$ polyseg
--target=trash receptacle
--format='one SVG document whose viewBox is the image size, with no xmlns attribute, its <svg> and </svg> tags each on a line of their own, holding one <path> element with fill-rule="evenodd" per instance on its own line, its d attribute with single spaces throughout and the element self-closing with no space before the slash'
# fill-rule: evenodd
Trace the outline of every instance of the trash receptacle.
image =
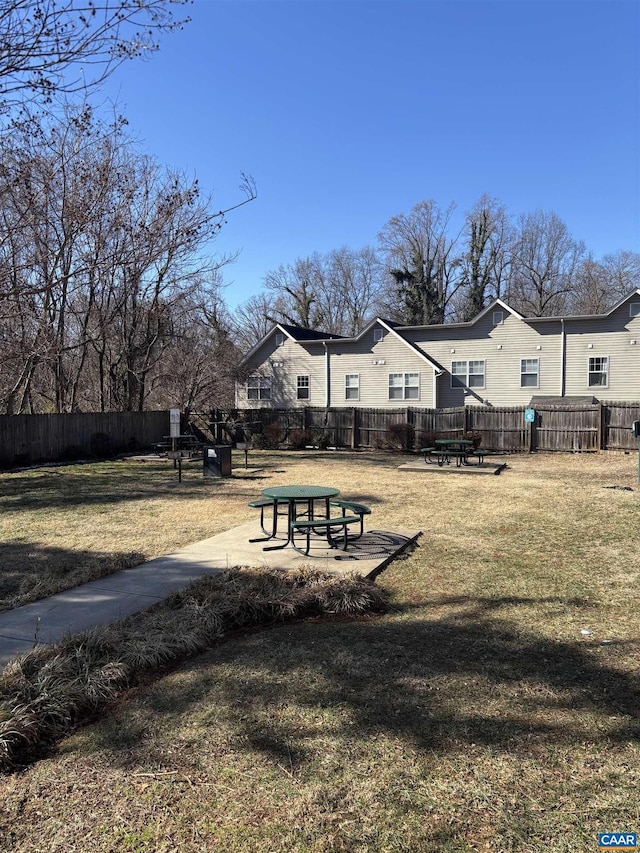
<svg viewBox="0 0 640 853">
<path fill-rule="evenodd" d="M 232 468 L 231 459 L 231 446 L 225 445 L 219 445 L 213 446 L 205 444 L 203 452 L 203 473 L 204 477 L 213 477 L 217 478 L 224 477 L 230 477 Z"/>
</svg>

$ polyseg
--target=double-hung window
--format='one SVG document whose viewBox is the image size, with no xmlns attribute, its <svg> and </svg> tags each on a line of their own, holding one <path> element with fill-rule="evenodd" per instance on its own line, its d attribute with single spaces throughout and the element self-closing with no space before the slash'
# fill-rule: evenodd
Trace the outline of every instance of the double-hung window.
<svg viewBox="0 0 640 853">
<path fill-rule="evenodd" d="M 359 374 L 347 374 L 345 377 L 345 400 L 359 400 Z"/>
<path fill-rule="evenodd" d="M 420 375 L 416 372 L 409 372 L 405 373 L 395 373 L 389 374 L 389 399 L 392 400 L 400 399 L 404 400 L 411 399 L 419 399 L 420 395 Z"/>
<path fill-rule="evenodd" d="M 247 381 L 247 400 L 271 400 L 271 395 L 272 383 L 271 376 L 259 376 L 255 375 L 249 377 Z"/>
<path fill-rule="evenodd" d="M 520 378 L 520 383 L 521 387 L 539 387 L 539 359 L 534 358 L 532 359 L 521 359 Z"/>
<path fill-rule="evenodd" d="M 469 388 L 485 388 L 485 360 L 459 360 L 452 362 L 451 369 L 451 388 L 457 388 L 465 386 Z"/>
<path fill-rule="evenodd" d="M 309 375 L 297 375 L 297 399 L 309 399 L 310 395 L 310 379 Z"/>
<path fill-rule="evenodd" d="M 589 357 L 588 387 L 608 387 L 608 375 L 609 361 L 608 357 Z"/>
</svg>

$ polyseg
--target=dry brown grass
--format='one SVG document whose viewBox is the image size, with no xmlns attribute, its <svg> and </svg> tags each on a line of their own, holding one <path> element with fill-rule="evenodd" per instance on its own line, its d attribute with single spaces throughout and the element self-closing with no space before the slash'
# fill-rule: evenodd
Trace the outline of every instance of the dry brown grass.
<svg viewBox="0 0 640 853">
<path fill-rule="evenodd" d="M 93 508 L 47 493 L 53 527 L 74 529 L 73 545 L 62 536 L 57 545 L 71 555 L 119 550 L 154 556 L 252 517 L 245 502 L 267 485 L 301 482 L 327 483 L 373 507 L 368 527 L 423 529 L 419 548 L 387 569 L 380 579 L 395 608 L 386 616 L 329 623 L 313 620 L 232 638 L 152 684 L 131 692 L 105 719 L 65 740 L 55 755 L 1 781 L 0 848 L 17 853 L 41 851 L 191 851 L 328 853 L 332 851 L 493 851 L 588 851 L 597 849 L 597 832 L 638 829 L 640 608 L 638 552 L 640 505 L 636 455 L 511 457 L 501 477 L 399 473 L 400 458 L 381 454 L 252 454 L 264 470 L 250 477 L 205 484 L 194 472 L 178 487 L 171 469 L 117 468 L 131 478 L 114 501 L 99 501 L 120 478 L 107 466 Z M 34 494 L 21 507 L 40 527 L 29 543 L 44 551 L 51 543 Z M 74 468 L 62 469 L 71 497 L 79 489 Z M 10 550 L 16 536 L 4 511 L 4 540 Z M 88 525 L 87 518 L 106 505 L 101 524 Z"/>
</svg>

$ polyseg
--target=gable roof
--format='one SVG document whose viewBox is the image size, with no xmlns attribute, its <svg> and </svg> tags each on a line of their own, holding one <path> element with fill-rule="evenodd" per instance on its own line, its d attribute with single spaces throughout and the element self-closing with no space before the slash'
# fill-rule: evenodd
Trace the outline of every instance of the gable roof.
<svg viewBox="0 0 640 853">
<path fill-rule="evenodd" d="M 328 340 L 343 339 L 342 336 L 288 324 L 276 323 L 242 358 L 240 364 L 244 364 L 269 338 L 279 331 L 291 340 L 297 343 L 316 342 L 320 342 Z"/>
<path fill-rule="evenodd" d="M 344 336 L 306 328 L 293 325 L 289 325 L 278 322 L 274 328 L 279 329 L 290 338 L 296 342 L 311 341 L 317 341 L 335 339 L 343 339 Z"/>
<path fill-rule="evenodd" d="M 406 339 L 401 333 L 401 327 L 397 323 L 377 317 L 368 323 L 359 334 L 352 338 L 342 338 L 343 341 L 359 341 L 366 335 L 377 325 L 381 326 L 385 329 L 400 341 L 415 354 L 428 364 L 435 372 L 438 375 L 443 372 L 443 367 L 419 347 Z"/>
</svg>

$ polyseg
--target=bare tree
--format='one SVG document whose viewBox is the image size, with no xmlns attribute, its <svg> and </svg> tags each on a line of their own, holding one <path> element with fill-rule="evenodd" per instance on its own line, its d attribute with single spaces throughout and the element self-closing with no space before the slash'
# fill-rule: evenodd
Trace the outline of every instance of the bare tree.
<svg viewBox="0 0 640 853">
<path fill-rule="evenodd" d="M 566 225 L 554 212 L 537 211 L 520 217 L 513 252 L 513 261 L 509 287 L 509 301 L 512 306 L 527 316 L 549 316 L 565 312 L 571 300 L 571 295 L 575 288 L 575 275 L 584 252 L 584 245 L 571 236 Z"/>
<path fill-rule="evenodd" d="M 234 339 L 240 349 L 246 353 L 270 331 L 275 322 L 279 322 L 278 315 L 281 313 L 278 308 L 277 301 L 267 292 L 261 291 L 238 306 L 233 315 L 233 321 Z"/>
<path fill-rule="evenodd" d="M 106 127 L 83 108 L 35 133 L 13 134 L 0 156 L 0 354 L 10 354 L 11 371 L 6 372 L 0 359 L 1 386 L 4 411 L 68 411 L 78 408 L 142 409 L 147 404 L 161 374 L 164 355 L 171 349 L 188 296 L 192 305 L 203 304 L 203 281 L 215 282 L 214 272 L 225 259 L 207 257 L 206 251 L 229 210 L 213 212 L 210 198 L 203 196 L 197 182 L 161 168 L 150 158 L 138 154 L 123 134 L 122 124 Z M 246 196 L 242 205 L 256 196 L 251 178 L 242 181 Z M 206 317 L 203 307 L 200 319 L 211 325 L 211 313 Z"/>
<path fill-rule="evenodd" d="M 455 206 L 451 205 L 443 212 L 433 199 L 416 204 L 409 213 L 392 217 L 379 234 L 380 247 L 384 253 L 387 268 L 395 284 L 396 293 L 400 303 L 396 318 L 410 324 L 428 324 L 445 322 L 452 298 L 462 284 L 461 274 L 462 260 L 458 252 L 458 235 L 450 236 L 448 231 Z"/>
<path fill-rule="evenodd" d="M 293 264 L 282 265 L 276 270 L 267 273 L 264 279 L 264 286 L 275 294 L 275 302 L 270 313 L 271 319 L 306 328 L 319 328 L 324 326 L 326 319 L 319 298 L 324 273 L 321 258 L 317 254 L 308 258 L 296 260 Z"/>
<path fill-rule="evenodd" d="M 273 294 L 272 299 L 260 295 L 249 300 L 238 310 L 237 319 L 253 337 L 253 343 L 259 339 L 258 331 L 265 333 L 270 323 L 280 322 L 342 335 L 354 335 L 375 312 L 380 303 L 383 289 L 382 267 L 374 250 L 369 246 L 355 251 L 346 246 L 323 255 L 316 253 L 306 258 L 296 259 L 293 264 L 283 265 L 266 275 L 264 281 L 265 288 Z"/>
<path fill-rule="evenodd" d="M 511 249 L 513 241 L 513 229 L 510 223 L 505 208 L 496 200 L 484 194 L 466 216 L 465 231 L 467 249 L 463 263 L 462 280 L 463 284 L 457 300 L 459 318 L 464 321 L 471 320 L 481 312 L 489 300 L 501 296 L 506 278 L 506 274 L 511 261 Z"/>
<path fill-rule="evenodd" d="M 158 49 L 157 36 L 182 27 L 189 19 L 175 20 L 170 6 L 187 4 L 191 0 L 0 0 L 0 101 L 5 107 L 25 98 L 48 102 L 56 95 L 89 91 L 99 85 L 125 60 L 150 54 Z"/>
</svg>

